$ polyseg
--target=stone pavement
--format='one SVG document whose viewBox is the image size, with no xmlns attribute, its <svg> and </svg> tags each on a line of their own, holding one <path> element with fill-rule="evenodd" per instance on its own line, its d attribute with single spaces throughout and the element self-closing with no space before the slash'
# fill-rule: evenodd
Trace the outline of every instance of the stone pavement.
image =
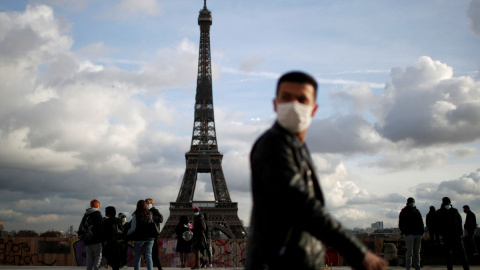
<svg viewBox="0 0 480 270">
<path fill-rule="evenodd" d="M 84 270 L 87 268 L 84 266 L 8 266 L 0 265 L 0 270 Z M 421 270 L 446 270 L 446 266 L 439 265 L 437 266 L 424 266 Z M 346 266 L 340 266 L 336 267 L 333 267 L 332 270 L 351 270 L 351 268 Z M 406 268 L 398 266 L 397 266 L 387 268 L 393 270 L 403 270 Z M 470 266 L 470 270 L 480 270 L 480 265 L 474 265 Z M 183 269 L 187 270 L 191 268 L 169 268 L 171 267 L 165 268 L 164 266 L 163 270 Z M 455 265 L 453 270 L 463 270 L 463 268 L 459 265 Z M 211 269 L 243 269 L 241 268 L 228 268 L 221 267 L 217 268 L 208 268 Z M 127 270 L 133 270 L 133 267 L 128 267 Z M 146 267 L 141 267 L 140 270 L 146 270 Z M 100 268 L 100 270 L 104 270 L 107 268 Z M 156 268 L 153 269 L 156 270 Z"/>
</svg>

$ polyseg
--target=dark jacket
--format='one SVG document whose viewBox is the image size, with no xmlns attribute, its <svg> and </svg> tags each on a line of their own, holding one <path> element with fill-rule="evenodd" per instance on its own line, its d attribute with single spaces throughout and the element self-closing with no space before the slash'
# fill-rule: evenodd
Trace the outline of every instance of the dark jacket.
<svg viewBox="0 0 480 270">
<path fill-rule="evenodd" d="M 133 241 L 153 241 L 156 237 L 156 231 L 154 226 L 154 222 L 153 215 L 143 216 L 145 215 L 137 215 L 137 213 L 134 213 L 132 218 L 131 225 L 130 230 L 129 228 L 128 234 Z"/>
<path fill-rule="evenodd" d="M 427 213 L 426 220 L 426 226 L 427 226 L 430 233 L 435 233 L 438 231 L 437 227 L 438 227 L 436 219 L 436 212 L 434 211 L 429 211 L 431 212 Z"/>
<path fill-rule="evenodd" d="M 399 227 L 402 235 L 423 235 L 424 231 L 424 225 L 422 215 L 416 207 L 406 205 L 401 211 L 399 217 Z"/>
<path fill-rule="evenodd" d="M 466 218 L 464 226 L 465 230 L 466 230 L 471 233 L 474 232 L 477 227 L 476 217 L 474 213 L 470 211 L 469 210 L 466 214 Z"/>
<path fill-rule="evenodd" d="M 103 248 L 102 253 L 107 260 L 109 265 L 111 265 L 114 269 L 120 266 L 122 258 L 122 252 L 123 248 L 124 240 L 122 236 L 124 228 L 121 219 L 114 217 L 108 217 L 104 222 L 104 229 L 105 243 Z"/>
<path fill-rule="evenodd" d="M 163 222 L 163 216 L 159 211 L 159 210 L 154 207 L 153 207 L 148 211 L 150 211 L 153 217 L 154 222 L 158 224 Z"/>
<path fill-rule="evenodd" d="M 442 207 L 437 211 L 436 216 L 438 221 L 439 227 L 439 234 L 448 239 L 460 239 L 463 234 L 462 223 L 462 219 L 457 209 L 453 208 L 453 207 L 447 210 L 442 204 Z"/>
<path fill-rule="evenodd" d="M 345 231 L 342 227 L 325 209 L 323 196 L 307 147 L 301 143 L 299 139 L 275 123 L 273 127 L 264 133 L 257 141 L 253 147 L 250 159 L 251 163 L 253 203 L 251 223 L 251 229 L 249 235 L 246 260 L 246 269 L 323 269 L 326 245 L 332 246 L 345 256 L 351 265 L 358 269 L 362 268 L 361 264 L 368 249 L 357 239 Z"/>
<path fill-rule="evenodd" d="M 212 239 L 212 235 L 214 227 L 213 223 L 211 221 L 207 220 L 205 220 L 206 225 L 206 229 L 205 234 L 207 241 Z"/>
<path fill-rule="evenodd" d="M 104 241 L 103 228 L 103 219 L 101 213 L 98 209 L 99 208 L 93 208 L 93 207 L 87 209 L 85 215 L 89 215 L 90 217 L 91 222 L 93 226 L 92 230 L 95 237 L 91 240 L 84 240 L 85 245 L 89 245 L 101 243 Z"/>
<path fill-rule="evenodd" d="M 194 249 L 201 250 L 201 251 L 205 249 L 206 245 L 206 240 L 205 236 L 206 224 L 203 215 L 199 214 L 194 216 L 193 228 L 192 232 L 193 232 L 192 244 Z"/>
</svg>

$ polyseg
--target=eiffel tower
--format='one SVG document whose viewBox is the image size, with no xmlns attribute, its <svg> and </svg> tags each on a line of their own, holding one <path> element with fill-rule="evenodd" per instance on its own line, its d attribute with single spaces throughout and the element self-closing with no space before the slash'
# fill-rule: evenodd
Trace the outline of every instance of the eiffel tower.
<svg viewBox="0 0 480 270">
<path fill-rule="evenodd" d="M 237 215 L 238 207 L 236 202 L 232 202 L 230 196 L 222 169 L 222 162 L 223 154 L 219 152 L 217 143 L 215 127 L 212 88 L 211 56 L 210 47 L 210 27 L 212 23 L 211 11 L 207 10 L 206 0 L 204 0 L 204 6 L 199 15 L 198 22 L 200 29 L 200 36 L 198 70 L 195 108 L 193 130 L 190 151 L 185 154 L 186 160 L 186 167 L 182 183 L 176 201 L 170 203 L 170 214 L 160 234 L 159 238 L 172 238 L 181 215 L 185 215 L 193 222 L 193 207 L 198 206 L 203 213 L 207 213 L 209 220 L 214 224 L 214 230 L 219 230 L 229 238 L 246 238 L 246 232 Z M 210 173 L 215 201 L 193 201 L 194 194 L 198 173 Z"/>
</svg>

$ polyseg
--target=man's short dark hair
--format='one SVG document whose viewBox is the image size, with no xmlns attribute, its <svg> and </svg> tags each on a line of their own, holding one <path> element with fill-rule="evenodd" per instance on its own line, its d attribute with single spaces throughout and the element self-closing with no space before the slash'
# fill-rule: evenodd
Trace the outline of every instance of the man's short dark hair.
<svg viewBox="0 0 480 270">
<path fill-rule="evenodd" d="M 277 96 L 278 96 L 279 88 L 281 83 L 285 82 L 304 83 L 310 84 L 314 87 L 314 91 L 315 97 L 316 97 L 318 85 L 315 79 L 310 75 L 306 73 L 299 71 L 294 71 L 286 73 L 280 77 L 277 84 L 276 95 Z"/>
<path fill-rule="evenodd" d="M 463 208 L 467 210 L 471 210 L 470 209 L 468 205 L 464 205 Z"/>
<path fill-rule="evenodd" d="M 111 217 L 115 217 L 116 215 L 116 211 L 115 207 L 111 206 L 107 206 L 105 210 L 106 216 Z"/>
</svg>

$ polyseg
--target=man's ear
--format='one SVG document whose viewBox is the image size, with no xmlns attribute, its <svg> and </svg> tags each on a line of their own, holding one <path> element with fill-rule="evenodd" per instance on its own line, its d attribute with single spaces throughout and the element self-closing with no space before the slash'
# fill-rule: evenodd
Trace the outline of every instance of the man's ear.
<svg viewBox="0 0 480 270">
<path fill-rule="evenodd" d="M 274 111 L 277 112 L 277 99 L 275 99 L 277 98 L 273 99 Z"/>
</svg>

